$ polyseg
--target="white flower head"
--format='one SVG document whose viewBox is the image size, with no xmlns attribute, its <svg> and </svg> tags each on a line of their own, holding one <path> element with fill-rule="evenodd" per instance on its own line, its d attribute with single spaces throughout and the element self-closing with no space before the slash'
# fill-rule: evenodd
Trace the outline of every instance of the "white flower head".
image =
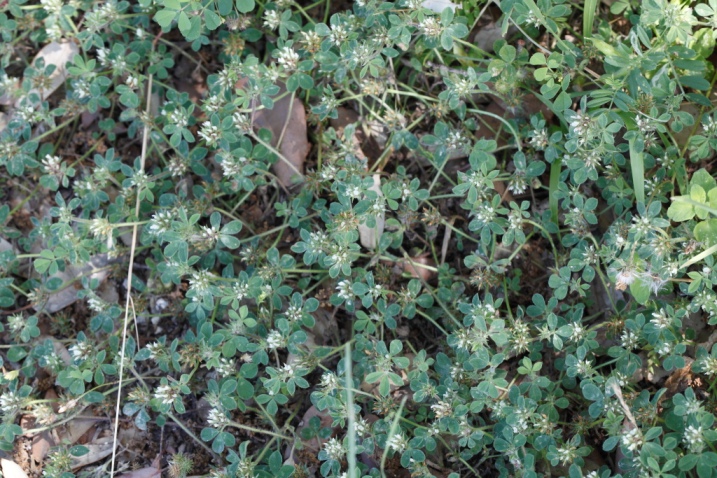
<svg viewBox="0 0 717 478">
<path fill-rule="evenodd" d="M 342 443 L 336 438 L 330 438 L 324 445 L 324 450 L 329 457 L 334 460 L 338 461 L 342 460 L 345 454 L 345 450 Z"/>
<path fill-rule="evenodd" d="M 300 58 L 298 54 L 295 50 L 290 47 L 285 47 L 280 50 L 278 54 L 277 59 L 278 64 L 282 66 L 286 70 L 290 72 L 296 69 Z"/>
<path fill-rule="evenodd" d="M 86 341 L 80 341 L 70 347 L 69 351 L 71 354 L 75 362 L 82 362 L 88 359 L 92 354 L 94 350 L 93 345 Z"/>
<path fill-rule="evenodd" d="M 155 391 L 154 397 L 164 404 L 171 404 L 178 395 L 178 392 L 168 384 L 164 384 L 159 386 Z"/>
</svg>

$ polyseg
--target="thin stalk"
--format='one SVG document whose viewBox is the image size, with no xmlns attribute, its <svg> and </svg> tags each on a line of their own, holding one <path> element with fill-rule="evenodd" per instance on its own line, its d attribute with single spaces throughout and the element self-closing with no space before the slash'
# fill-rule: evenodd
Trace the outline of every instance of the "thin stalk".
<svg viewBox="0 0 717 478">
<path fill-rule="evenodd" d="M 138 236 L 138 225 L 134 224 L 132 231 L 132 237 L 130 251 L 130 259 L 127 276 L 128 284 L 128 288 L 126 296 L 125 311 L 122 328 L 122 340 L 120 352 L 120 367 L 118 377 L 119 380 L 115 410 L 115 420 L 113 430 L 113 446 L 112 451 L 110 476 L 114 476 L 116 460 L 119 424 L 120 408 L 125 358 L 125 351 L 127 339 L 127 332 L 131 303 L 132 291 L 131 287 L 134 267 L 134 261 Z M 144 171 L 146 162 L 148 141 L 150 134 L 150 128 L 149 124 L 145 123 L 144 128 L 141 154 L 140 159 L 140 171 Z M 151 107 L 151 98 L 153 75 L 149 74 L 146 96 L 146 111 L 149 112 Z M 141 191 L 137 191 L 135 205 L 135 217 L 140 217 L 140 201 Z M 205 447 L 204 443 L 199 441 L 200 445 Z M 211 449 L 205 448 L 211 453 Z M 179 427 L 183 427 L 180 423 Z"/>
</svg>

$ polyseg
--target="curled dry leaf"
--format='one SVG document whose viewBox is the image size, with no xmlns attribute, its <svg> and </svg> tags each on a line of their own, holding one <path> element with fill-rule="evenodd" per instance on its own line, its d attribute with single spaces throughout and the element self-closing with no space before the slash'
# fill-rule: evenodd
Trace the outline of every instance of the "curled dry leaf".
<svg viewBox="0 0 717 478">
<path fill-rule="evenodd" d="M 360 224 L 358 228 L 360 237 L 360 242 L 362 246 L 370 250 L 374 250 L 377 246 L 384 231 L 385 223 L 385 213 L 381 212 L 376 218 L 376 223 L 375 227 L 370 227 L 365 224 Z M 381 178 L 379 174 L 373 174 L 373 185 L 368 189 L 376 192 L 379 196 L 383 196 L 381 189 Z"/>
<path fill-rule="evenodd" d="M 12 461 L 5 459 L 0 459 L 0 467 L 2 468 L 3 478 L 28 478 L 28 476 L 25 472 L 19 465 Z"/>
<path fill-rule="evenodd" d="M 50 81 L 46 88 L 38 90 L 32 90 L 39 94 L 42 99 L 46 99 L 64 83 L 67 75 L 66 64 L 71 61 L 75 55 L 79 54 L 79 49 L 77 45 L 71 41 L 65 42 L 57 42 L 53 41 L 41 49 L 34 58 L 32 64 L 37 66 L 37 62 L 40 58 L 44 60 L 45 67 L 52 65 L 56 67 L 52 74 L 48 77 Z M 21 100 L 17 100 L 14 105 L 17 109 Z"/>
</svg>

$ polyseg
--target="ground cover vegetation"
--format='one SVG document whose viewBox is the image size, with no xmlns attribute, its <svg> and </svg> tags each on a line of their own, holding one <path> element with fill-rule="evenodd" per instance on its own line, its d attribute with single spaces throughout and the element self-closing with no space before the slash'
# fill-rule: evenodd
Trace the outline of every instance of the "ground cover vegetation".
<svg viewBox="0 0 717 478">
<path fill-rule="evenodd" d="M 717 215 L 715 79 L 717 1 L 415 0 L 380 1 L 138 0 L 1 0 L 0 5 L 0 444 L 4 477 L 258 477 L 661 476 L 717 477 L 717 266 Z"/>
</svg>

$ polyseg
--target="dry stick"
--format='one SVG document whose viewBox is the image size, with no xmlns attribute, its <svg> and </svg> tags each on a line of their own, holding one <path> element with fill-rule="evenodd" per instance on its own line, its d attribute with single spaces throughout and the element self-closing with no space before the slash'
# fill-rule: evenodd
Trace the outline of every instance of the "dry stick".
<svg viewBox="0 0 717 478">
<path fill-rule="evenodd" d="M 131 295 L 129 293 L 128 296 L 129 298 L 130 296 L 131 304 L 133 321 L 136 340 L 136 347 L 140 347 L 140 341 L 138 328 L 137 319 L 136 321 L 137 316 L 133 299 L 131 299 Z"/>
<path fill-rule="evenodd" d="M 131 300 L 132 281 L 135 255 L 138 231 L 138 226 L 135 222 L 132 227 L 132 236 L 127 283 L 127 293 L 123 323 L 122 338 L 122 342 L 120 352 L 120 367 L 119 371 L 117 397 L 115 411 L 115 420 L 113 434 L 113 444 L 110 476 L 114 475 L 116 460 L 120 407 L 124 368 L 124 363 L 128 321 L 130 312 Z M 144 126 L 142 146 L 140 162 L 140 171 L 144 171 L 146 158 L 150 126 L 148 120 Z M 153 75 L 150 74 L 148 80 L 146 111 L 149 114 L 151 103 L 151 96 Z M 139 218 L 140 208 L 140 189 L 136 193 L 135 216 Z"/>
<path fill-rule="evenodd" d="M 289 108 L 287 113 L 287 117 L 285 121 L 279 137 L 277 143 L 277 147 L 280 148 L 289 123 L 293 112 L 293 108 L 295 96 L 295 92 L 292 92 L 290 99 L 290 103 Z"/>
</svg>

